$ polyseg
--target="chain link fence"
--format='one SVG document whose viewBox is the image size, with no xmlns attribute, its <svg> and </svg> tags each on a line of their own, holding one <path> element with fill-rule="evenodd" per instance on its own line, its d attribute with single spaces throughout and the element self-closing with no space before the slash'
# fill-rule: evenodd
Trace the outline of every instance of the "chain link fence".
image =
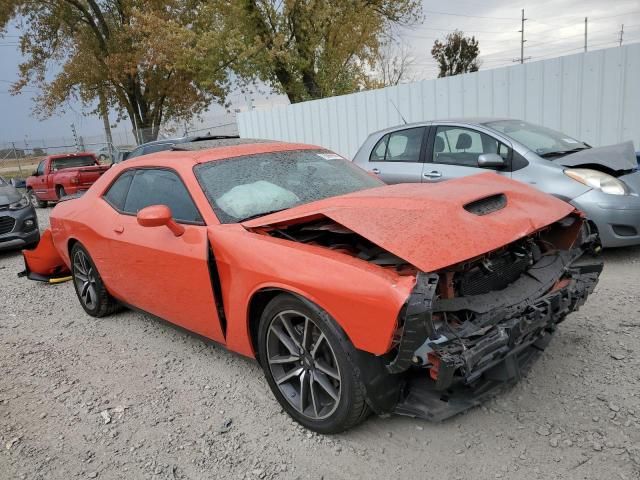
<svg viewBox="0 0 640 480">
<path fill-rule="evenodd" d="M 111 133 L 112 143 L 108 142 L 106 134 L 84 135 L 82 131 L 71 126 L 69 135 L 61 137 L 26 138 L 13 141 L 0 141 L 0 176 L 7 178 L 24 178 L 29 176 L 43 157 L 49 155 L 82 152 L 86 151 L 95 153 L 102 162 L 109 162 L 122 152 L 130 151 L 140 144 L 147 138 L 142 130 L 112 129 Z M 158 139 L 186 136 L 227 135 L 237 135 L 238 131 L 235 114 L 204 117 L 188 122 L 171 124 L 161 129 Z"/>
</svg>

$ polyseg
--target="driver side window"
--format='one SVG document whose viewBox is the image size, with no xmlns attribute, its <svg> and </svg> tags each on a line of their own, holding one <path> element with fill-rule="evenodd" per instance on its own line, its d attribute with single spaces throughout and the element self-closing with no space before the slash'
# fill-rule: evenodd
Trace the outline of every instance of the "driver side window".
<svg viewBox="0 0 640 480">
<path fill-rule="evenodd" d="M 435 163 L 457 165 L 478 168 L 478 157 L 482 154 L 489 154 L 491 153 L 500 155 L 504 160 L 508 162 L 510 155 L 510 150 L 506 145 L 494 138 L 486 134 L 467 128 L 451 126 L 442 126 L 437 128 L 434 144 L 432 161 Z"/>
<path fill-rule="evenodd" d="M 122 213 L 136 215 L 139 210 L 152 205 L 165 205 L 170 208 L 174 219 L 179 222 L 195 223 L 200 224 L 204 222 L 187 189 L 182 181 L 175 172 L 163 169 L 139 169 L 137 170 L 129 170 L 120 175 L 103 197 L 111 206 Z"/>
<path fill-rule="evenodd" d="M 38 164 L 37 171 L 38 175 L 43 175 L 44 173 L 45 164 L 45 160 L 43 160 Z"/>
</svg>

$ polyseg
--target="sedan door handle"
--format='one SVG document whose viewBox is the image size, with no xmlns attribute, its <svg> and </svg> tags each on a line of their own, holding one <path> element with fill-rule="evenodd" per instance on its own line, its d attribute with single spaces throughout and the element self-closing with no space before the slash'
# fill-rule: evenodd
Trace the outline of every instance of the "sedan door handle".
<svg viewBox="0 0 640 480">
<path fill-rule="evenodd" d="M 114 232 L 120 234 L 124 232 L 124 227 L 122 226 L 118 226 L 114 228 Z"/>
<path fill-rule="evenodd" d="M 442 177 L 442 174 L 438 171 L 433 171 L 425 173 L 422 175 L 426 178 L 438 178 Z"/>
<path fill-rule="evenodd" d="M 375 174 L 380 174 L 380 170 L 378 168 L 374 168 L 370 171 Z"/>
</svg>

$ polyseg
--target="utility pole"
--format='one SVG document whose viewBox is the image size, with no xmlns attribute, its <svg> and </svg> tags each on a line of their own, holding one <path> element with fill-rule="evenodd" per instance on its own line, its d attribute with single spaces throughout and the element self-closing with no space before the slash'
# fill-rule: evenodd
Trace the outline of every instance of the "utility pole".
<svg viewBox="0 0 640 480">
<path fill-rule="evenodd" d="M 75 127 L 75 126 L 72 122 L 71 127 L 72 131 L 76 148 L 76 152 L 80 152 L 79 145 L 77 134 Z"/>
<path fill-rule="evenodd" d="M 621 29 L 619 33 L 620 34 L 619 41 L 619 46 L 621 47 L 623 42 L 624 26 L 624 24 L 622 24 L 621 27 Z"/>
<path fill-rule="evenodd" d="M 524 61 L 529 59 L 532 57 L 524 57 L 524 44 L 526 41 L 524 37 L 525 35 L 524 30 L 525 32 L 525 21 L 529 19 L 525 18 L 525 12 L 523 8 L 522 10 L 521 25 L 521 30 L 517 31 L 522 34 L 521 35 L 521 53 L 520 58 L 517 58 L 512 61 L 517 62 L 522 63 L 523 65 Z"/>
<path fill-rule="evenodd" d="M 587 42 L 588 24 L 588 17 L 585 17 L 584 22 L 584 51 L 586 54 L 587 50 Z"/>
</svg>

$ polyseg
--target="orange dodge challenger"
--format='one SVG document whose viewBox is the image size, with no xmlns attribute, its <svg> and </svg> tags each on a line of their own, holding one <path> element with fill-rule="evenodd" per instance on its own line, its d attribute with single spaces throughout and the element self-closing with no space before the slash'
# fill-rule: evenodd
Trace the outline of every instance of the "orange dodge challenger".
<svg viewBox="0 0 640 480">
<path fill-rule="evenodd" d="M 392 412 L 439 421 L 473 406 L 505 384 L 517 380 L 538 351 L 543 350 L 560 321 L 583 304 L 595 286 L 603 266 L 597 256 L 597 240 L 579 212 L 566 203 L 520 183 L 491 173 L 429 185 L 412 184 L 388 186 L 332 152 L 314 146 L 236 139 L 177 145 L 174 150 L 146 156 L 111 167 L 83 196 L 62 201 L 51 212 L 51 227 L 35 251 L 25 251 L 26 275 L 35 280 L 50 280 L 71 274 L 83 310 L 95 317 L 110 315 L 122 305 L 139 309 L 225 345 L 228 349 L 258 359 L 276 399 L 292 417 L 307 428 L 324 433 L 340 432 L 359 423 L 372 411 L 379 414 Z"/>
</svg>

